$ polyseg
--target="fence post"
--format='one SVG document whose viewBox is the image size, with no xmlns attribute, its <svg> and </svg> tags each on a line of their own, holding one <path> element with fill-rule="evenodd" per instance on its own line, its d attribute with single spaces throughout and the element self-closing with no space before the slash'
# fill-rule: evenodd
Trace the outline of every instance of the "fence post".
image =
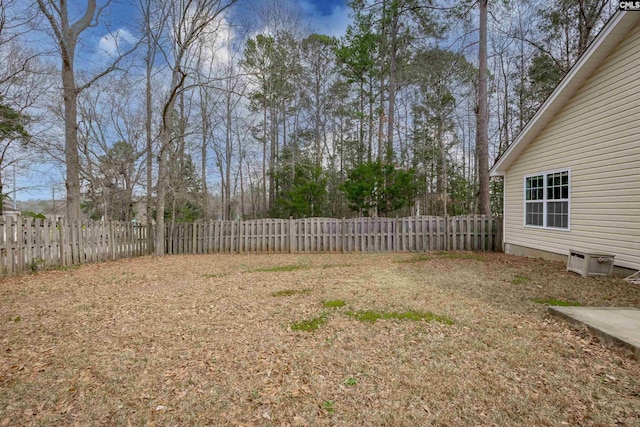
<svg viewBox="0 0 640 427">
<path fill-rule="evenodd" d="M 342 218 L 336 226 L 337 227 L 336 232 L 336 250 L 338 250 L 338 246 L 339 244 L 339 249 L 343 254 L 346 253 L 345 244 L 345 217 L 343 216 Z"/>
<path fill-rule="evenodd" d="M 493 219 L 492 215 L 487 216 L 488 224 L 488 234 L 487 238 L 488 240 L 488 251 L 494 251 L 493 242 L 494 242 L 493 235 L 493 224 L 492 219 Z"/>
<path fill-rule="evenodd" d="M 394 233 L 393 250 L 394 252 L 398 252 L 399 248 L 399 221 L 397 215 L 394 220 Z"/>
<path fill-rule="evenodd" d="M 291 216 L 289 217 L 288 226 L 288 235 L 289 233 L 288 240 L 288 253 L 293 253 L 293 237 L 294 231 L 293 226 L 294 228 L 293 221 L 293 217 Z"/>
<path fill-rule="evenodd" d="M 64 225 L 62 219 L 57 219 L 55 222 L 58 234 L 58 263 L 62 266 L 66 266 L 66 262 L 64 253 L 65 251 L 64 247 L 65 243 L 64 234 Z"/>
<path fill-rule="evenodd" d="M 23 218 L 19 212 L 17 215 L 18 245 L 17 243 L 18 251 L 17 249 L 18 259 L 18 268 L 17 273 L 21 273 L 25 271 L 28 266 L 25 265 L 28 248 L 27 245 L 27 241 L 30 240 L 31 236 L 28 236 L 28 228 L 26 222 L 27 218 Z"/>
<path fill-rule="evenodd" d="M 481 220 L 481 240 L 482 248 L 481 250 L 482 252 L 486 251 L 486 246 L 487 242 L 486 237 L 486 223 L 487 217 L 484 215 L 482 215 Z"/>
<path fill-rule="evenodd" d="M 191 225 L 192 229 L 191 230 L 191 246 L 190 250 L 191 254 L 196 254 L 196 221 L 194 221 Z"/>
</svg>

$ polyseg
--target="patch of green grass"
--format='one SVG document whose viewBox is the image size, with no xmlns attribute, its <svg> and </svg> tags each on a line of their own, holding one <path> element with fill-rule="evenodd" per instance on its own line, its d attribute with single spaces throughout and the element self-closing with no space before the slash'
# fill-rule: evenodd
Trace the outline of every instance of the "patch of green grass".
<svg viewBox="0 0 640 427">
<path fill-rule="evenodd" d="M 530 278 L 526 276 L 522 276 L 518 275 L 511 280 L 511 283 L 515 285 L 519 285 L 524 284 L 530 281 Z"/>
<path fill-rule="evenodd" d="M 547 304 L 553 306 L 582 306 L 582 304 L 578 302 L 572 301 L 565 301 L 553 298 L 546 299 L 542 298 L 536 298 L 531 301 L 541 304 Z"/>
<path fill-rule="evenodd" d="M 251 271 L 253 272 L 288 272 L 292 271 L 309 269 L 310 267 L 306 265 L 286 265 L 284 266 L 278 266 L 263 268 L 255 269 Z"/>
<path fill-rule="evenodd" d="M 39 265 L 44 263 L 44 260 L 39 258 L 35 258 L 30 262 L 29 267 L 30 271 L 33 273 L 37 272 L 39 268 Z"/>
<path fill-rule="evenodd" d="M 384 312 L 373 310 L 362 310 L 357 312 L 350 311 L 346 313 L 349 316 L 354 317 L 357 321 L 374 323 L 378 320 L 383 319 L 387 320 L 389 319 L 406 320 L 419 321 L 424 320 L 428 322 L 435 321 L 450 325 L 454 323 L 450 318 L 425 311 L 414 311 L 414 310 L 402 312 Z"/>
<path fill-rule="evenodd" d="M 346 302 L 343 300 L 328 300 L 323 302 L 323 306 L 327 308 L 338 308 L 342 307 L 346 305 Z"/>
<path fill-rule="evenodd" d="M 351 376 L 344 381 L 344 384 L 349 386 L 353 386 L 357 384 L 357 380 Z"/>
<path fill-rule="evenodd" d="M 298 294 L 309 294 L 313 290 L 309 288 L 304 288 L 306 289 L 298 290 L 288 289 L 271 293 L 271 296 L 275 297 L 290 296 Z"/>
<path fill-rule="evenodd" d="M 335 411 L 335 402 L 331 400 L 326 400 L 321 406 L 321 408 L 328 413 L 331 414 Z"/>
<path fill-rule="evenodd" d="M 327 322 L 327 315 L 323 314 L 319 316 L 309 320 L 305 320 L 297 322 L 291 323 L 291 329 L 295 331 L 303 331 L 308 332 L 316 330 L 322 325 Z"/>
</svg>

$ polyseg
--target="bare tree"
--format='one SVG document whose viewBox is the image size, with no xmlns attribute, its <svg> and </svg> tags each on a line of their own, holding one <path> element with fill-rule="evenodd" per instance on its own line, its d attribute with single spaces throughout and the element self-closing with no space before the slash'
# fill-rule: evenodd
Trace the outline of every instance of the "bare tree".
<svg viewBox="0 0 640 427">
<path fill-rule="evenodd" d="M 490 215 L 491 211 L 490 201 L 488 143 L 488 114 L 487 101 L 488 97 L 487 90 L 487 47 L 488 41 L 487 34 L 488 0 L 479 0 L 480 21 L 479 34 L 479 54 L 478 77 L 478 97 L 476 111 L 476 118 L 477 122 L 476 131 L 476 138 L 477 162 L 479 186 L 479 202 L 478 204 L 480 213 L 484 215 Z"/>
<path fill-rule="evenodd" d="M 167 11 L 166 2 L 160 2 L 152 0 L 139 0 L 139 6 L 143 21 L 145 51 L 144 56 L 145 78 L 145 116 L 146 168 L 146 195 L 145 199 L 146 209 L 147 233 L 147 247 L 149 252 L 152 252 L 154 242 L 152 218 L 153 214 L 153 158 L 154 154 L 153 147 L 154 140 L 153 129 L 153 97 L 152 90 L 154 66 L 158 52 L 160 38 L 165 29 L 166 15 Z"/>
<path fill-rule="evenodd" d="M 47 78 L 48 70 L 40 59 L 40 53 L 29 48 L 22 37 L 30 30 L 27 24 L 33 19 L 32 10 L 21 5 L 17 0 L 0 0 L 0 62 L 2 66 L 0 70 L 0 213 L 4 207 L 3 201 L 10 197 L 4 190 L 7 179 L 12 173 L 15 181 L 18 170 L 23 172 L 32 161 L 26 150 L 32 141 L 30 125 L 37 119 L 31 110 L 51 87 Z M 16 186 L 14 181 L 14 191 Z"/>
<path fill-rule="evenodd" d="M 169 64 L 171 71 L 171 80 L 168 86 L 168 90 L 162 104 L 162 121 L 160 131 L 160 144 L 158 156 L 157 198 L 156 207 L 156 224 L 155 255 L 164 255 L 164 238 L 165 234 L 164 225 L 165 198 L 167 194 L 168 180 L 168 156 L 173 139 L 175 107 L 178 98 L 188 87 L 185 83 L 189 74 L 195 72 L 194 67 L 190 67 L 190 51 L 199 38 L 210 31 L 215 31 L 219 20 L 226 9 L 230 7 L 237 0 L 180 0 L 169 2 L 168 25 L 171 52 L 167 52 L 161 43 L 163 53 Z"/>
<path fill-rule="evenodd" d="M 79 148 L 81 167 L 81 176 L 88 185 L 88 198 L 91 202 L 90 212 L 93 216 L 128 221 L 134 218 L 134 189 L 140 181 L 145 168 L 140 167 L 141 158 L 145 155 L 144 138 L 144 108 L 136 102 L 135 83 L 123 76 L 113 76 L 85 91 L 78 97 L 79 129 Z"/>
<path fill-rule="evenodd" d="M 98 25 L 101 14 L 112 0 L 107 0 L 103 7 L 97 7 L 96 0 L 87 0 L 84 14 L 75 22 L 70 22 L 67 0 L 36 0 L 39 8 L 51 27 L 53 39 L 58 47 L 62 63 L 61 72 L 64 107 L 65 149 L 66 178 L 65 183 L 67 194 L 66 216 L 70 219 L 78 219 L 81 215 L 80 204 L 81 200 L 80 187 L 80 166 L 78 148 L 77 102 L 78 94 L 92 85 L 99 79 L 117 68 L 120 62 L 132 49 L 124 54 L 118 56 L 110 66 L 99 72 L 82 84 L 77 83 L 75 69 L 75 59 L 76 49 L 80 36 L 87 28 Z"/>
</svg>

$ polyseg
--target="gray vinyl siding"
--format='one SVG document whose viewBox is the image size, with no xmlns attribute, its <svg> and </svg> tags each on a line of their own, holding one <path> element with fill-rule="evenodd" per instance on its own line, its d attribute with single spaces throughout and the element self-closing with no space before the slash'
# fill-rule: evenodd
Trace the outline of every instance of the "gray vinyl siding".
<svg viewBox="0 0 640 427">
<path fill-rule="evenodd" d="M 640 82 L 637 78 L 640 72 L 640 27 L 636 27 L 610 54 L 546 127 L 537 136 L 505 173 L 505 242 L 517 245 L 566 255 L 570 249 L 616 254 L 616 264 L 628 268 L 640 269 Z M 524 201 L 523 194 L 524 176 L 538 173 L 570 169 L 570 231 L 565 231 L 524 227 Z"/>
</svg>

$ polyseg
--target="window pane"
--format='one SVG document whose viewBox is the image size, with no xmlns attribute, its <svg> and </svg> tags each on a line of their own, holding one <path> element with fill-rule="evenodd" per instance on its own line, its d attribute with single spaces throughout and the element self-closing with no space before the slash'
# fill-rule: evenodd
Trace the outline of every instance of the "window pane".
<svg viewBox="0 0 640 427">
<path fill-rule="evenodd" d="M 569 195 L 569 189 L 568 172 L 557 173 L 551 174 L 547 176 L 547 199 L 554 200 L 568 199 Z"/>
<path fill-rule="evenodd" d="M 568 202 L 549 202 L 547 205 L 547 226 L 554 228 L 568 228 Z"/>
<path fill-rule="evenodd" d="M 542 200 L 544 196 L 543 192 L 544 184 L 543 176 L 535 176 L 526 178 L 526 189 L 525 194 L 526 200 Z"/>
<path fill-rule="evenodd" d="M 527 203 L 526 206 L 525 225 L 543 226 L 543 204 L 540 202 L 535 202 L 533 203 Z"/>
</svg>

